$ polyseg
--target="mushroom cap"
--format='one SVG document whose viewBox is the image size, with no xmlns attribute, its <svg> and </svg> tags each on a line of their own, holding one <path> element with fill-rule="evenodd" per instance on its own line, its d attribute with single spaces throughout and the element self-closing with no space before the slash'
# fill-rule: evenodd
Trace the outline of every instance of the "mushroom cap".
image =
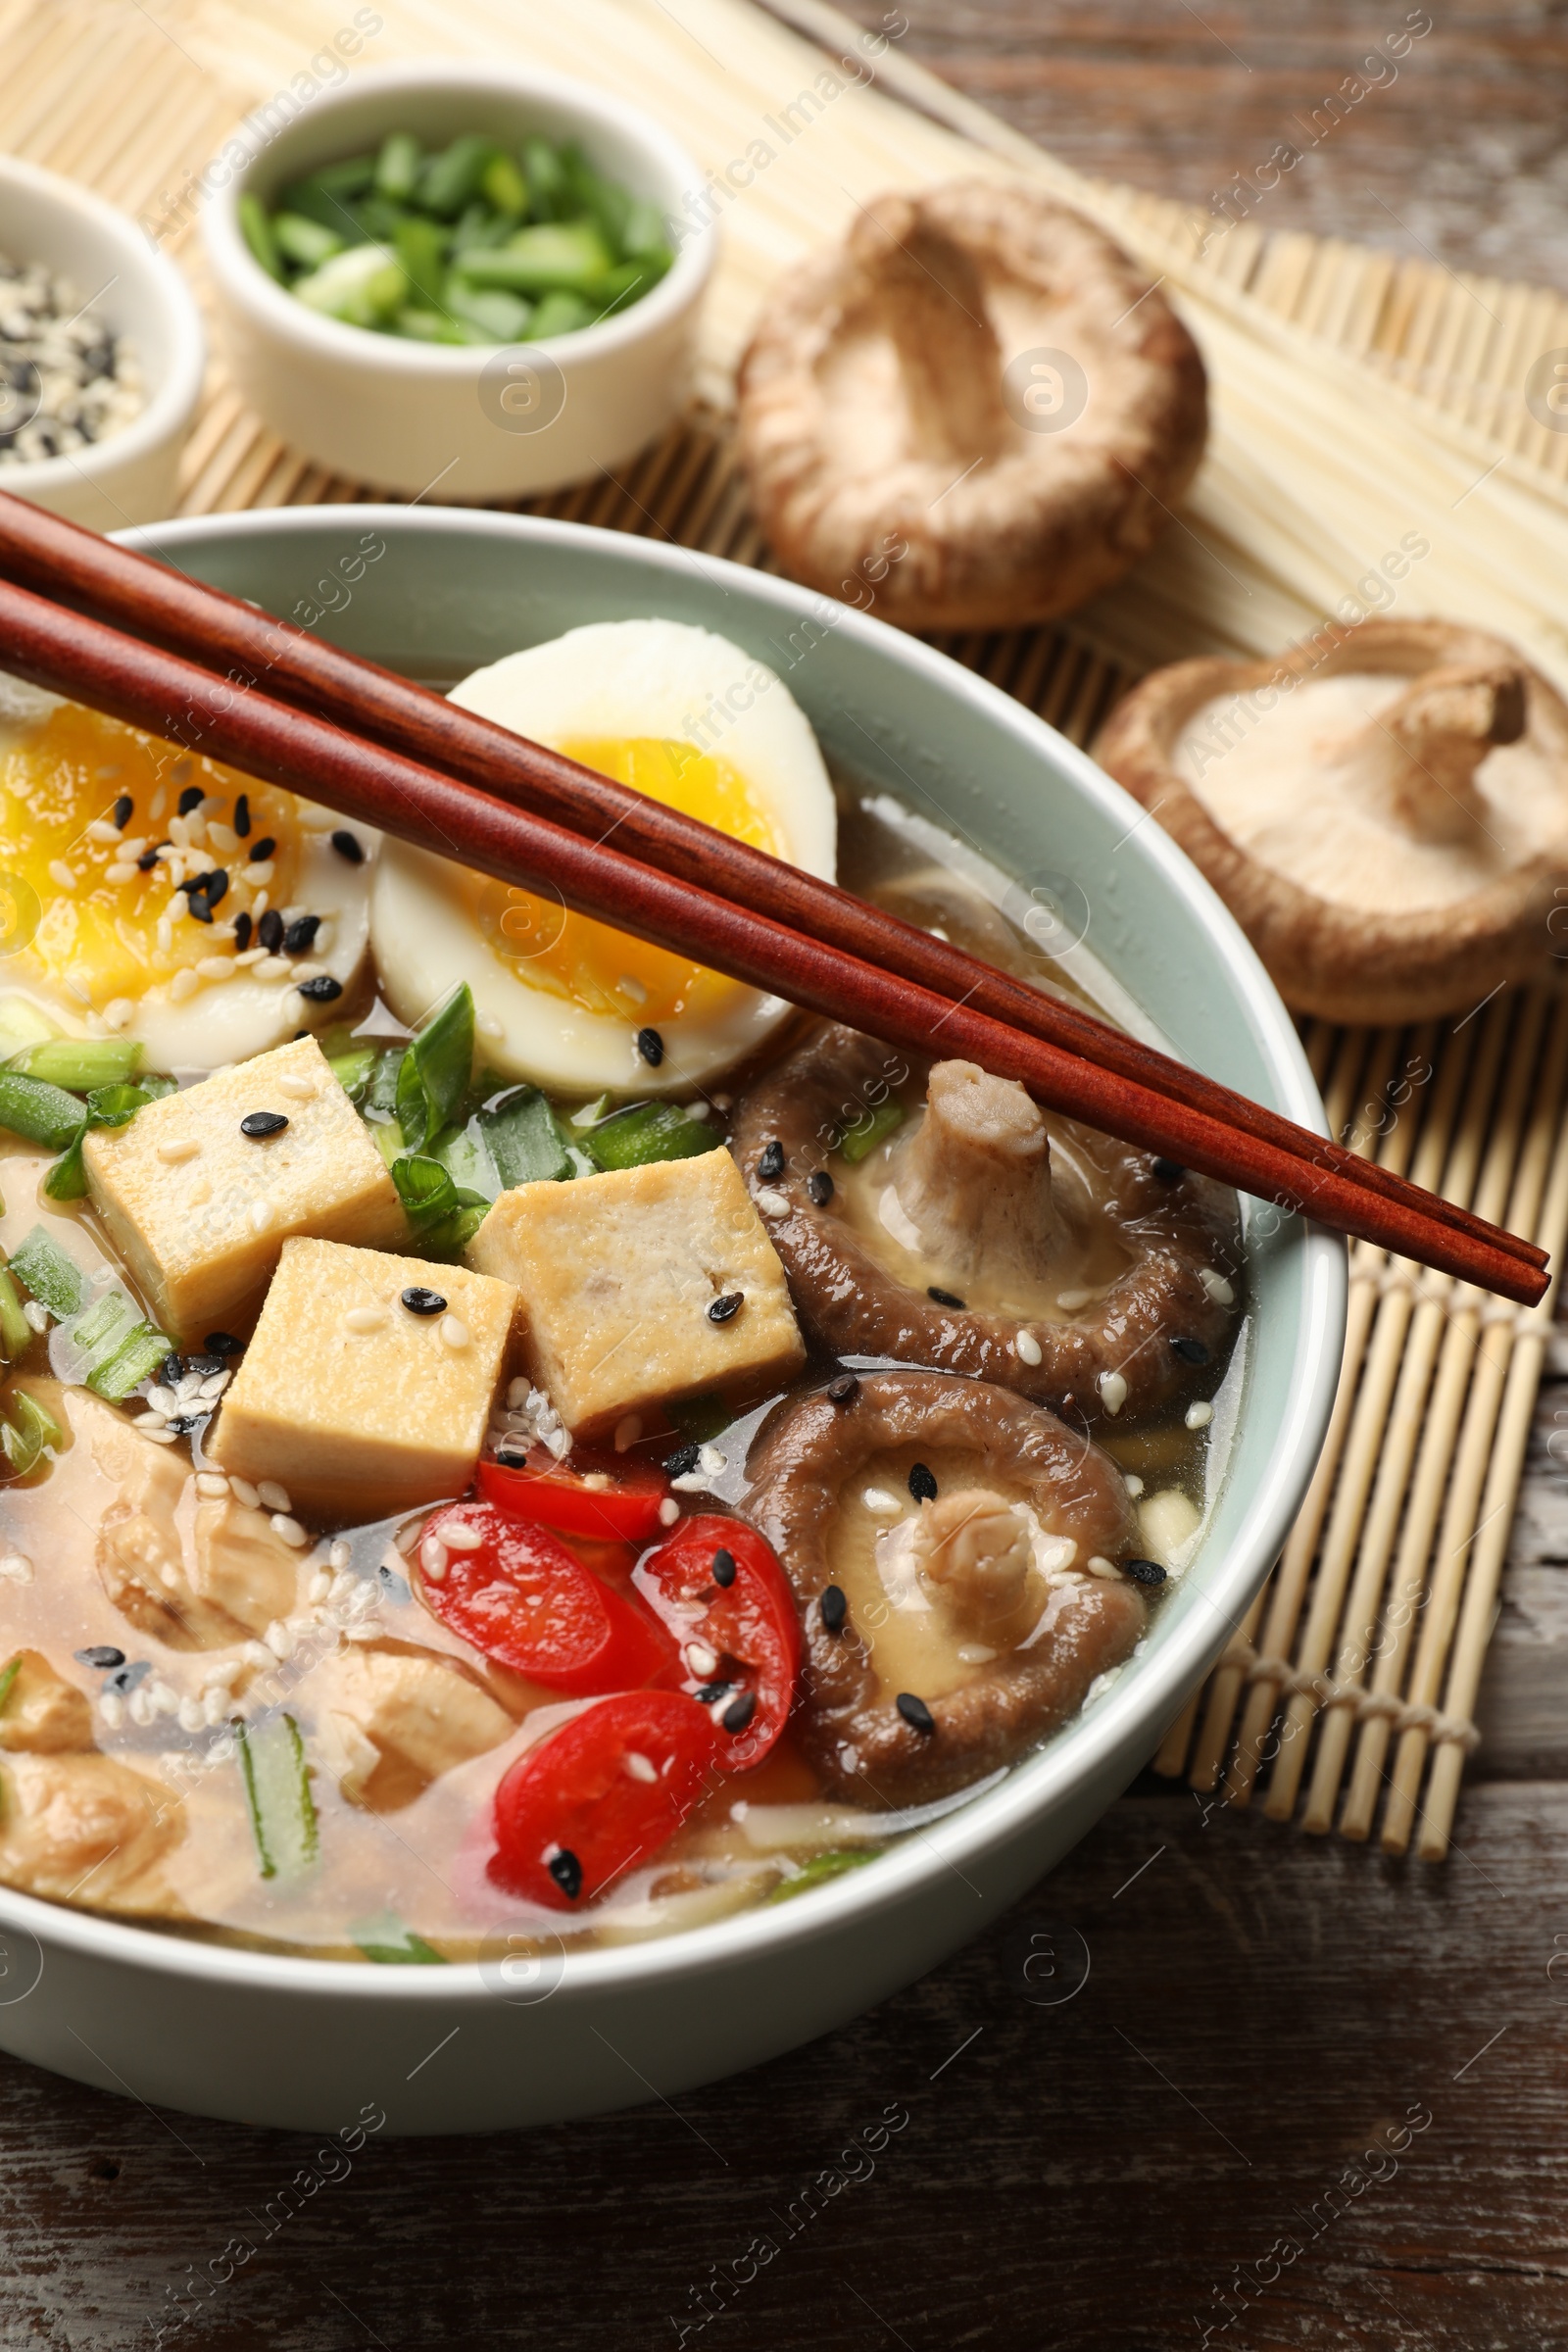
<svg viewBox="0 0 1568 2352">
<path fill-rule="evenodd" d="M 788 1211 L 763 1218 L 784 1265 L 799 1319 L 834 1354 L 887 1357 L 990 1381 L 1093 1423 L 1108 1410 L 1101 1381 L 1117 1374 L 1125 1386 L 1114 1410 L 1128 1421 L 1166 1404 L 1196 1384 L 1193 1356 L 1170 1345 L 1176 1339 L 1199 1343 L 1200 1356 L 1219 1354 L 1234 1324 L 1242 1259 L 1235 1196 L 1192 1171 L 1162 1176 L 1149 1154 L 1073 1122 L 1047 1120 L 1093 1177 L 1135 1258 L 1129 1271 L 1066 1321 L 954 1305 L 913 1289 L 884 1265 L 829 1200 L 813 1201 L 806 1180 L 822 1165 L 838 1119 L 885 1094 L 889 1050 L 859 1033 L 835 1024 L 822 1029 L 761 1078 L 737 1106 L 729 1144 L 752 1192 L 783 1196 Z M 774 1141 L 783 1146 L 786 1170 L 776 1178 L 761 1175 L 759 1162 Z M 1018 1350 L 1022 1331 L 1032 1334 L 1039 1361 Z"/>
<path fill-rule="evenodd" d="M 1028 186 L 976 180 L 951 182 L 915 195 L 885 195 L 860 208 L 844 245 L 808 262 L 773 295 L 740 368 L 738 439 L 760 522 L 781 563 L 797 579 L 911 628 L 1010 627 L 1068 612 L 1114 582 L 1148 552 L 1197 469 L 1206 436 L 1206 377 L 1195 343 L 1163 298 L 1123 251 L 1083 216 Z"/>
<path fill-rule="evenodd" d="M 750 1486 L 740 1507 L 777 1552 L 803 1613 L 806 1652 L 797 1735 L 829 1788 L 857 1802 L 898 1807 L 950 1793 L 1015 1759 L 1078 1710 L 1094 1679 L 1127 1657 L 1147 1626 L 1146 1607 L 1135 1584 L 1093 1575 L 1054 1591 L 1044 1622 L 1027 1646 L 1001 1653 L 972 1680 L 929 1702 L 935 1733 L 917 1731 L 878 1690 L 870 1636 L 851 1619 L 829 1633 L 817 1604 L 829 1578 L 829 1537 L 841 1491 L 873 1455 L 910 1445 L 974 1450 L 990 1475 L 1021 1488 L 1043 1520 L 1074 1541 L 1079 1560 L 1129 1553 L 1138 1538 L 1122 1476 L 1111 1459 L 1040 1408 L 992 1385 L 925 1371 L 862 1375 L 852 1403 L 840 1407 L 821 1391 L 788 1399 L 762 1428 L 747 1465 Z"/>
<path fill-rule="evenodd" d="M 1092 748 L 1100 763 L 1157 818 L 1225 899 L 1292 1008 L 1338 1021 L 1393 1023 L 1465 1009 L 1507 982 L 1544 976 L 1554 939 L 1547 926 L 1568 872 L 1568 706 L 1512 646 L 1486 632 L 1447 621 L 1369 619 L 1280 655 L 1243 662 L 1203 658 L 1151 672 L 1113 710 Z M 1185 732 L 1207 707 L 1226 697 L 1251 697 L 1255 720 L 1296 725 L 1296 742 L 1306 744 L 1313 689 L 1327 681 L 1372 676 L 1407 682 L 1340 743 L 1333 766 L 1361 790 L 1355 844 L 1345 841 L 1327 812 L 1317 830 L 1320 860 L 1342 841 L 1346 895 L 1328 895 L 1320 876 L 1293 875 L 1233 837 L 1178 764 Z M 1515 745 L 1560 780 L 1560 810 L 1518 855 L 1526 807 L 1516 791 L 1488 800 L 1482 764 L 1494 746 L 1510 755 Z M 1469 858 L 1477 881 L 1418 905 L 1393 903 L 1431 847 L 1439 844 L 1453 869 Z M 1407 806 L 1401 787 L 1414 784 L 1425 808 Z"/>
</svg>

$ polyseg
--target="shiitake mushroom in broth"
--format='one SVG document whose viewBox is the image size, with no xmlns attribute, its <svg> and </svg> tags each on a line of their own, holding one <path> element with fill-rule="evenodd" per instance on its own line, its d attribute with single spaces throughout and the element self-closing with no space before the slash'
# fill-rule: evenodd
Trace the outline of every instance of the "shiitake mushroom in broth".
<svg viewBox="0 0 1568 2352">
<path fill-rule="evenodd" d="M 12 687 L 0 715 L 0 814 L 26 934 L 0 996 L 0 1884 L 159 1929 L 285 1951 L 420 1965 L 472 1957 L 497 1931 L 604 1942 L 666 1932 L 799 1894 L 860 1865 L 1029 1754 L 1123 1668 L 1200 1540 L 1238 1383 L 1244 1272 L 1235 1200 L 1203 1179 L 1041 1111 L 1018 1087 L 938 1054 L 923 1064 L 594 924 L 401 848 L 283 793 L 74 707 Z M 708 632 L 651 620 L 578 632 L 466 680 L 468 705 L 855 889 L 1034 981 L 1140 1020 L 1068 921 L 1042 938 L 1027 893 L 917 812 L 828 771 L 785 684 Z"/>
</svg>

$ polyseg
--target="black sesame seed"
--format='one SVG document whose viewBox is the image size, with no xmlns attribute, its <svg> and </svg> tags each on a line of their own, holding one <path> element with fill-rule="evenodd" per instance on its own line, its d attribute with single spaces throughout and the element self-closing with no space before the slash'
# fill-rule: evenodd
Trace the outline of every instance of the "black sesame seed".
<svg viewBox="0 0 1568 2352">
<path fill-rule="evenodd" d="M 232 925 L 238 953 L 245 954 L 249 949 L 253 927 L 253 918 L 248 911 L 242 910 L 235 917 Z"/>
<path fill-rule="evenodd" d="M 939 1491 L 938 1482 L 928 1466 L 917 1461 L 911 1468 L 907 1481 L 908 1492 L 916 1502 L 934 1501 L 938 1496 Z"/>
<path fill-rule="evenodd" d="M 826 1171 L 818 1170 L 808 1176 L 806 1189 L 809 1200 L 816 1205 L 824 1205 L 832 1199 L 834 1191 L 833 1179 Z"/>
<path fill-rule="evenodd" d="M 714 1551 L 710 1565 L 710 1572 L 714 1583 L 726 1590 L 734 1584 L 737 1571 L 734 1556 L 728 1549 L 722 1547 Z"/>
<path fill-rule="evenodd" d="M 112 813 L 112 821 L 118 830 L 123 831 L 134 811 L 134 802 L 130 795 L 122 795 L 115 802 Z"/>
<path fill-rule="evenodd" d="M 446 1298 L 433 1289 L 423 1286 L 412 1286 L 401 1292 L 401 1302 L 410 1313 L 422 1317 L 428 1317 L 444 1312 L 448 1302 Z"/>
<path fill-rule="evenodd" d="M 283 940 L 283 952 L 292 956 L 306 954 L 313 948 L 321 917 L 312 914 L 299 917 L 287 926 Z"/>
<path fill-rule="evenodd" d="M 180 1357 L 177 1352 L 172 1352 L 164 1358 L 159 1370 L 159 1378 L 166 1385 L 172 1388 L 182 1376 L 183 1369 Z"/>
<path fill-rule="evenodd" d="M 928 1296 L 939 1305 L 955 1309 L 962 1309 L 966 1306 L 963 1298 L 937 1286 L 928 1286 Z"/>
<path fill-rule="evenodd" d="M 498 1450 L 495 1457 L 500 1466 L 522 1469 L 526 1467 L 528 1458 L 525 1452 L 514 1449 L 504 1448 Z"/>
<path fill-rule="evenodd" d="M 137 858 L 137 870 L 143 872 L 151 871 L 157 862 L 160 849 L 172 846 L 166 841 L 150 847 Z"/>
<path fill-rule="evenodd" d="M 331 847 L 340 857 L 353 865 L 361 865 L 364 861 L 365 852 L 358 838 L 345 828 L 333 832 L 330 837 Z"/>
<path fill-rule="evenodd" d="M 76 1661 L 96 1670 L 110 1670 L 123 1666 L 126 1654 L 117 1646 L 105 1644 L 97 1644 L 76 1650 L 74 1654 Z"/>
<path fill-rule="evenodd" d="M 843 1372 L 827 1384 L 825 1394 L 834 1404 L 843 1405 L 852 1402 L 858 1393 L 859 1383 L 858 1376 L 852 1372 Z"/>
<path fill-rule="evenodd" d="M 193 918 L 210 926 L 214 919 L 212 905 L 200 891 L 192 890 L 187 901 L 188 911 Z"/>
<path fill-rule="evenodd" d="M 224 869 L 216 869 L 203 878 L 202 893 L 210 908 L 215 908 L 227 894 L 230 879 Z"/>
<path fill-rule="evenodd" d="M 935 1719 L 925 1701 L 913 1693 L 902 1692 L 897 1695 L 896 1706 L 899 1713 L 911 1728 L 925 1736 L 933 1735 L 937 1728 Z"/>
<path fill-rule="evenodd" d="M 383 1563 L 377 1570 L 378 1582 L 391 1599 L 397 1602 L 407 1602 L 412 1596 L 411 1588 L 407 1580 Z"/>
<path fill-rule="evenodd" d="M 265 1140 L 282 1132 L 289 1124 L 287 1115 L 279 1112 L 263 1110 L 248 1114 L 240 1121 L 240 1133 L 250 1140 Z"/>
<path fill-rule="evenodd" d="M 1138 1585 L 1153 1588 L 1162 1585 L 1167 1579 L 1167 1571 L 1157 1563 L 1145 1558 L 1131 1558 L 1122 1563 L 1125 1575 Z"/>
<path fill-rule="evenodd" d="M 715 1681 L 700 1687 L 692 1694 L 699 1703 L 707 1705 L 714 1703 L 723 1697 L 733 1687 L 728 1681 Z"/>
<path fill-rule="evenodd" d="M 754 1690 L 745 1690 L 726 1707 L 720 1720 L 725 1731 L 737 1736 L 745 1732 L 755 1715 L 757 1706 L 757 1696 Z"/>
<path fill-rule="evenodd" d="M 252 823 L 248 795 L 242 793 L 236 801 L 233 815 L 233 830 L 243 840 L 249 836 Z"/>
<path fill-rule="evenodd" d="M 687 1475 L 697 1468 L 700 1450 L 698 1444 L 690 1443 L 679 1447 L 665 1460 L 662 1466 L 666 1474 L 672 1478 Z"/>
<path fill-rule="evenodd" d="M 257 925 L 257 941 L 272 955 L 280 948 L 284 933 L 284 926 L 281 914 L 276 908 L 269 908 L 261 916 Z"/>
<path fill-rule="evenodd" d="M 1172 1337 L 1170 1344 L 1174 1352 L 1188 1362 L 1196 1365 L 1208 1362 L 1210 1351 L 1206 1345 L 1195 1337 Z"/>
<path fill-rule="evenodd" d="M 343 984 L 329 974 L 322 973 L 297 984 L 299 995 L 312 1002 L 332 1002 L 343 994 Z"/>
<path fill-rule="evenodd" d="M 208 1416 L 204 1414 L 186 1414 L 172 1419 L 165 1425 L 172 1433 L 177 1436 L 189 1435 L 199 1427 Z"/>
<path fill-rule="evenodd" d="M 151 1661 L 143 1659 L 124 1665 L 113 1673 L 105 1689 L 119 1695 L 127 1695 L 151 1673 Z"/>
<path fill-rule="evenodd" d="M 840 1633 L 846 1621 L 848 1608 L 847 1596 L 838 1585 L 829 1584 L 822 1591 L 819 1600 L 820 1617 L 824 1628 L 830 1635 Z"/>
<path fill-rule="evenodd" d="M 758 1174 L 763 1181 L 772 1182 L 784 1173 L 786 1159 L 782 1143 L 775 1139 L 766 1143 L 758 1160 Z"/>
<path fill-rule="evenodd" d="M 232 1335 L 222 1331 L 214 1331 L 207 1334 L 204 1341 L 204 1347 L 208 1353 L 220 1358 L 230 1356 L 241 1352 L 241 1343 Z"/>
<path fill-rule="evenodd" d="M 251 846 L 248 853 L 250 862 L 264 862 L 273 856 L 276 846 L 275 838 L 269 836 Z"/>
<path fill-rule="evenodd" d="M 1183 1165 L 1166 1158 L 1157 1156 L 1152 1159 L 1152 1170 L 1156 1177 L 1168 1183 L 1173 1183 L 1182 1179 L 1187 1171 Z"/>
<path fill-rule="evenodd" d="M 200 808 L 205 796 L 201 787 L 192 785 L 183 789 L 178 797 L 177 813 L 183 817 Z"/>
<path fill-rule="evenodd" d="M 569 1849 L 560 1848 L 547 1864 L 549 1874 L 569 1900 L 574 1902 L 582 1889 L 583 1873 L 580 1861 Z"/>
<path fill-rule="evenodd" d="M 715 1324 L 725 1324 L 738 1313 L 744 1301 L 744 1293 L 735 1292 L 718 1297 L 710 1301 L 707 1309 L 708 1320 Z"/>
<path fill-rule="evenodd" d="M 222 1357 L 216 1353 L 192 1353 L 181 1358 L 185 1372 L 206 1378 L 225 1369 Z"/>
<path fill-rule="evenodd" d="M 635 1043 L 638 1054 L 651 1067 L 660 1067 L 664 1056 L 664 1042 L 660 1032 L 651 1026 L 646 1026 L 638 1030 Z"/>
</svg>

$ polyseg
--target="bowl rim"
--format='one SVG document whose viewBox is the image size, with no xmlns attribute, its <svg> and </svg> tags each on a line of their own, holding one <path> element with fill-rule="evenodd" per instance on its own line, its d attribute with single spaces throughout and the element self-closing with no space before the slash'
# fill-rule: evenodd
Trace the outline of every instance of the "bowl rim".
<svg viewBox="0 0 1568 2352">
<path fill-rule="evenodd" d="M 815 1890 L 808 1903 L 758 1908 L 637 1942 L 562 1954 L 554 1991 L 565 2000 L 659 1986 L 681 1975 L 704 1976 L 793 1951 L 832 1931 L 894 1913 L 943 1871 L 981 1861 L 1131 1754 L 1149 1750 L 1197 1686 L 1224 1632 L 1234 1631 L 1280 1551 L 1321 1444 L 1338 1383 L 1348 1289 L 1348 1253 L 1340 1239 L 1301 1219 L 1285 1242 L 1300 1271 L 1302 1342 L 1277 1446 L 1230 1544 L 1225 1575 L 1145 1662 L 998 1783 L 876 1861 Z M 600 553 L 634 574 L 725 581 L 795 618 L 827 611 L 846 641 L 891 657 L 1048 757 L 1072 789 L 1140 833 L 1140 851 L 1205 924 L 1287 1115 L 1325 1134 L 1321 1101 L 1293 1022 L 1250 943 L 1201 873 L 1089 757 L 1004 691 L 917 637 L 781 577 L 678 546 L 572 522 L 489 510 L 381 505 L 279 508 L 195 516 L 116 533 L 117 541 L 172 562 L 213 536 L 285 537 L 364 515 L 381 532 L 458 532 Z M 274 1996 L 459 2005 L 496 1999 L 488 1960 L 408 1969 L 211 1944 L 0 1887 L 0 1923 L 86 1958 Z"/>
<path fill-rule="evenodd" d="M 22 158 L 0 154 L 0 204 L 8 188 L 24 189 L 95 229 L 128 273 L 140 272 L 134 299 L 137 309 L 160 308 L 170 335 L 171 356 L 165 378 L 139 414 L 118 432 L 80 452 L 0 467 L 0 488 L 21 496 L 88 479 L 109 494 L 102 475 L 141 461 L 182 428 L 200 396 L 206 363 L 206 343 L 198 305 L 177 267 L 139 232 L 132 219 L 81 184 Z"/>
<path fill-rule="evenodd" d="M 363 98 L 437 89 L 473 92 L 478 113 L 490 101 L 545 99 L 590 122 L 612 125 L 639 148 L 666 184 L 661 200 L 672 213 L 683 192 L 707 185 L 696 159 L 655 117 L 610 93 L 555 71 L 507 66 L 482 70 L 458 62 L 431 61 L 386 65 L 358 72 L 260 147 L 211 198 L 203 219 L 203 237 L 216 279 L 260 324 L 325 359 L 459 386 L 476 380 L 499 352 L 546 352 L 559 367 L 567 358 L 609 359 L 681 317 L 700 296 L 717 260 L 717 220 L 710 220 L 679 242 L 671 269 L 650 291 L 614 318 L 535 342 L 448 347 L 374 332 L 316 313 L 275 282 L 254 258 L 239 226 L 237 204 L 273 149 L 300 127 L 314 128 Z"/>
</svg>

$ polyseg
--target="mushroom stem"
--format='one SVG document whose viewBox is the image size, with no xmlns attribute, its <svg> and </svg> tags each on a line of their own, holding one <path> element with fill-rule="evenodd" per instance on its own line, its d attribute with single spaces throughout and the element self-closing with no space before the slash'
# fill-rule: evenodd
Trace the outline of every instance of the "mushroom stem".
<svg viewBox="0 0 1568 2352">
<path fill-rule="evenodd" d="M 1024 1516 L 998 1493 L 982 1487 L 952 1491 L 923 1506 L 909 1538 L 916 1566 L 950 1605 L 955 1616 L 986 1629 L 1017 1608 L 1023 1597 L 1033 1556 L 1029 1526 Z"/>
<path fill-rule="evenodd" d="M 1469 840 L 1485 823 L 1475 773 L 1492 749 L 1519 740 L 1526 723 L 1524 677 L 1515 665 L 1499 663 L 1456 664 L 1430 669 L 1343 747 L 1342 763 L 1358 771 L 1396 820 L 1421 841 L 1449 843 Z"/>
<path fill-rule="evenodd" d="M 978 461 L 998 455 L 1013 438 L 1001 394 L 1002 357 L 989 318 L 979 270 L 960 244 L 925 219 L 918 205 L 908 197 L 888 194 L 862 209 L 850 235 L 850 249 L 871 288 L 876 316 L 897 356 L 906 409 L 909 454 L 930 460 Z"/>
<path fill-rule="evenodd" d="M 959 1281 L 983 1268 L 993 1279 L 1016 1272 L 1039 1275 L 1054 1254 L 1060 1226 L 1052 1186 L 1050 1146 L 1043 1115 L 1021 1085 L 991 1076 L 971 1062 L 954 1060 L 935 1064 L 929 1074 L 926 1112 L 896 1159 L 893 1186 L 899 1207 L 918 1236 L 921 1250 L 943 1273 Z"/>
</svg>

